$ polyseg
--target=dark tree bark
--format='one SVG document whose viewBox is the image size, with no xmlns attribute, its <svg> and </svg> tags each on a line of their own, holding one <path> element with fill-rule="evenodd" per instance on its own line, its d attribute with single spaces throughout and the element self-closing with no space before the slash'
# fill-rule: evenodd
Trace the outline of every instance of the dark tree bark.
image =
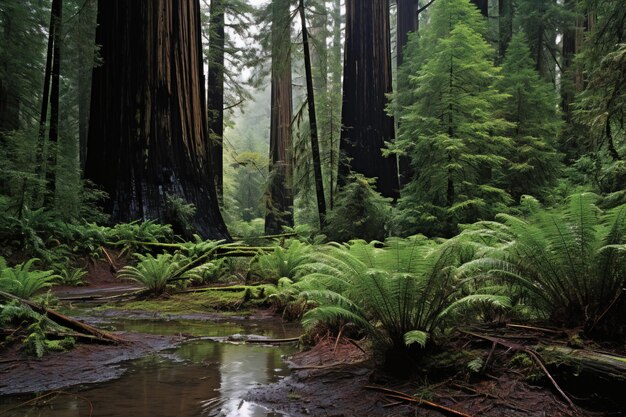
<svg viewBox="0 0 626 417">
<path fill-rule="evenodd" d="M 225 33 L 225 9 L 224 0 L 211 0 L 210 11 L 209 40 L 208 91 L 207 98 L 209 139 L 211 159 L 211 165 L 213 169 L 213 180 L 217 193 L 218 199 L 223 205 L 223 144 L 224 122 L 224 93 Z"/>
<path fill-rule="evenodd" d="M 4 132 L 10 132 L 19 128 L 20 98 L 14 82 L 7 77 L 7 79 L 0 79 L 0 140 Z M 3 41 L 9 43 L 17 35 L 13 29 L 11 13 L 5 12 L 2 17 L 3 26 Z M 3 68 L 3 73 L 7 75 L 11 74 L 9 63 L 5 61 L 0 63 Z"/>
<path fill-rule="evenodd" d="M 490 0 L 471 0 L 472 3 L 476 5 L 476 6 L 484 17 L 488 17 L 489 1 Z"/>
<path fill-rule="evenodd" d="M 49 142 L 48 163 L 46 175 L 48 192 L 47 196 L 48 204 L 54 203 L 54 198 L 56 186 L 56 173 L 57 151 L 59 123 L 60 76 L 61 68 L 62 27 L 62 16 L 63 4 L 62 0 L 55 0 L 53 3 L 52 12 L 55 23 L 52 70 L 51 75 L 50 108 Z"/>
<path fill-rule="evenodd" d="M 390 141 L 394 135 L 394 122 L 385 109 L 387 102 L 386 94 L 392 93 L 392 84 L 388 0 L 346 0 L 346 25 L 341 143 L 342 157 L 346 159 L 340 165 L 340 182 L 345 182 L 350 172 L 362 174 L 367 177 L 377 178 L 377 190 L 385 196 L 395 198 L 399 196 L 399 188 L 396 158 L 384 158 L 381 153 L 386 141 Z"/>
<path fill-rule="evenodd" d="M 308 33 L 306 23 L 305 9 L 304 0 L 299 0 L 299 10 L 302 23 L 302 31 L 304 55 L 306 79 L 307 91 L 307 101 L 310 126 L 311 144 L 317 200 L 320 228 L 324 226 L 326 214 L 326 206 L 324 188 L 321 167 L 321 162 L 318 137 L 317 123 L 313 84 L 313 80 L 311 60 Z"/>
<path fill-rule="evenodd" d="M 403 61 L 403 56 L 404 48 L 408 41 L 408 36 L 410 32 L 416 32 L 418 27 L 418 18 L 419 0 L 397 0 L 397 65 L 399 68 Z"/>
<path fill-rule="evenodd" d="M 49 26 L 48 40 L 44 78 L 41 109 L 39 123 L 39 128 L 36 155 L 36 161 L 37 177 L 44 179 L 46 166 L 45 161 L 45 135 L 50 97 L 50 87 L 53 61 L 54 45 L 56 37 L 55 33 L 57 26 L 57 22 L 54 16 L 58 14 L 58 8 L 59 0 L 53 0 L 51 7 L 51 14 Z"/>
<path fill-rule="evenodd" d="M 272 71 L 270 146 L 270 181 L 267 199 L 265 226 L 265 233 L 270 234 L 276 234 L 281 232 L 283 226 L 293 226 L 293 196 L 292 181 L 293 175 L 291 122 L 293 117 L 292 100 L 292 82 L 290 48 L 291 44 L 290 35 L 290 9 L 288 0 L 274 0 L 272 7 Z"/>
<path fill-rule="evenodd" d="M 89 49 L 81 46 L 79 49 L 79 62 L 81 66 L 78 71 L 78 87 L 79 137 L 79 156 L 81 169 L 84 170 L 87 152 L 88 133 L 90 105 L 92 73 L 94 65 L 95 54 L 93 47 Z M 90 28 L 85 33 L 89 40 L 94 38 L 96 25 L 95 21 L 97 8 L 97 0 L 86 0 L 85 6 L 80 12 L 78 16 L 81 25 Z"/>
<path fill-rule="evenodd" d="M 172 223 L 175 219 L 168 218 L 167 195 L 175 196 L 195 205 L 196 213 L 191 224 L 202 237 L 216 239 L 229 237 L 218 207 L 209 155 L 200 27 L 200 6 L 198 1 L 150 0 L 105 0 L 99 2 L 96 42 L 101 46 L 102 65 L 93 70 L 92 97 L 86 176 L 110 194 L 104 208 L 116 222 L 150 218 Z"/>
</svg>

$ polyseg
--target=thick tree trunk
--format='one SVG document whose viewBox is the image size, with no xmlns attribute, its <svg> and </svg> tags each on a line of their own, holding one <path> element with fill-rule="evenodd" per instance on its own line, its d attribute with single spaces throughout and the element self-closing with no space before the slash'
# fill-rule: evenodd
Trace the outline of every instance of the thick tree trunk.
<svg viewBox="0 0 626 417">
<path fill-rule="evenodd" d="M 217 193 L 218 199 L 223 205 L 223 144 L 224 122 L 224 100 L 225 26 L 225 13 L 224 0 L 211 0 L 210 10 L 209 43 L 208 88 L 207 100 L 208 114 L 208 123 L 211 164 L 213 171 L 213 180 Z"/>
<path fill-rule="evenodd" d="M 316 112 L 314 94 L 312 69 L 308 33 L 306 25 L 305 9 L 304 0 L 299 0 L 299 7 L 302 24 L 302 31 L 305 67 L 307 91 L 307 99 L 310 127 L 311 143 L 317 200 L 320 228 L 324 226 L 326 211 L 326 205 L 321 166 L 321 162 L 318 137 Z"/>
<path fill-rule="evenodd" d="M 342 87 L 342 45 L 341 28 L 342 24 L 341 5 L 341 0 L 333 0 L 332 17 L 333 24 L 332 41 L 332 48 L 330 52 L 329 66 L 330 76 L 330 87 L 331 99 L 330 124 L 328 160 L 329 178 L 329 208 L 332 209 L 334 205 L 338 166 L 338 155 L 340 131 L 341 103 L 341 97 L 337 96 L 338 106 L 335 106 L 334 94 L 340 94 Z"/>
<path fill-rule="evenodd" d="M 207 145 L 208 141 L 200 29 L 200 7 L 198 1 L 151 0 L 108 0 L 99 2 L 97 42 L 101 47 L 102 65 L 94 69 L 86 176 L 110 194 L 104 208 L 116 222 L 140 219 L 157 219 L 168 223 L 178 219 L 168 218 L 167 195 L 175 196 L 195 205 L 196 213 L 191 224 L 202 237 L 217 239 L 229 237 L 218 207 Z"/>
<path fill-rule="evenodd" d="M 390 141 L 394 135 L 394 120 L 386 112 L 387 96 L 392 90 L 391 61 L 388 0 L 346 0 L 346 27 L 343 96 L 341 148 L 343 160 L 340 166 L 340 182 L 345 182 L 350 172 L 359 173 L 371 178 L 377 178 L 377 188 L 384 196 L 398 198 L 399 188 L 396 158 L 383 158 L 382 153 L 386 141 Z"/>
<path fill-rule="evenodd" d="M 266 205 L 265 234 L 276 234 L 281 232 L 283 226 L 293 226 L 293 195 L 292 182 L 293 174 L 292 151 L 292 137 L 291 124 L 293 116 L 292 101 L 292 85 L 290 48 L 291 44 L 290 33 L 290 12 L 288 0 L 273 0 L 272 31 L 272 76 L 271 101 L 270 154 L 270 181 Z"/>
</svg>

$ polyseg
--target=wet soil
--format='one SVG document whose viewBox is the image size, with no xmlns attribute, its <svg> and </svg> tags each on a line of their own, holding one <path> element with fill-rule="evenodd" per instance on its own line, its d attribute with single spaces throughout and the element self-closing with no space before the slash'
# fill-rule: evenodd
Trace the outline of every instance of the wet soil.
<svg viewBox="0 0 626 417">
<path fill-rule="evenodd" d="M 3 353 L 3 357 L 0 363 L 0 395 L 34 393 L 58 389 L 75 385 L 102 382 L 117 378 L 125 372 L 123 362 L 139 358 L 148 354 L 175 347 L 186 339 L 182 337 L 120 332 L 115 334 L 125 339 L 127 343 L 116 345 L 81 344 L 70 351 L 49 353 L 41 359 L 25 356 L 15 348 Z"/>
</svg>

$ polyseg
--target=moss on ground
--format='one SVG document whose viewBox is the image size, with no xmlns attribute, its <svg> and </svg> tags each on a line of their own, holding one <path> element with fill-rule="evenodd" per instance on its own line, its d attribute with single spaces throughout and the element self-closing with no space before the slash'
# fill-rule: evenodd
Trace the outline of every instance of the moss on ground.
<svg viewBox="0 0 626 417">
<path fill-rule="evenodd" d="M 175 294 L 167 297 L 107 304 L 98 308 L 104 310 L 139 310 L 149 312 L 187 314 L 191 313 L 224 312 L 235 312 L 240 313 L 269 306 L 267 297 L 269 292 L 265 285 L 255 286 L 247 286 L 220 287 L 208 289 L 203 289 L 193 292 Z"/>
</svg>

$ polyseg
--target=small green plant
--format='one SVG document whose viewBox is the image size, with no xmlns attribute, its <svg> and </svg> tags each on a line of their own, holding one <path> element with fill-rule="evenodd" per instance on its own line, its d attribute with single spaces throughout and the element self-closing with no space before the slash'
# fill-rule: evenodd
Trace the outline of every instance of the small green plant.
<svg viewBox="0 0 626 417">
<path fill-rule="evenodd" d="M 306 262 L 311 252 L 311 246 L 293 239 L 286 242 L 285 248 L 278 246 L 270 253 L 260 255 L 253 264 L 252 271 L 263 279 L 273 282 L 277 282 L 281 278 L 295 279 L 298 267 Z"/>
<path fill-rule="evenodd" d="M 149 249 L 150 243 L 165 242 L 170 242 L 174 241 L 174 233 L 171 226 L 159 224 L 152 220 L 141 222 L 138 221 L 119 224 L 109 230 L 107 238 L 108 243 L 114 246 L 122 247 L 122 253 L 134 252 Z"/>
<path fill-rule="evenodd" d="M 136 254 L 134 255 L 140 260 L 136 266 L 126 266 L 118 272 L 118 278 L 129 279 L 140 284 L 150 291 L 154 296 L 158 296 L 162 294 L 170 282 L 181 269 L 179 262 L 175 257 L 169 254 L 160 254 L 155 257 L 150 254 L 146 255 Z"/>
<path fill-rule="evenodd" d="M 43 289 L 51 286 L 53 281 L 60 276 L 54 275 L 52 270 L 45 271 L 31 270 L 33 264 L 39 260 L 34 258 L 27 261 L 14 267 L 8 267 L 4 259 L 0 257 L 0 290 L 10 293 L 18 297 L 26 299 L 30 298 L 37 292 Z"/>
<path fill-rule="evenodd" d="M 84 278 L 87 273 L 88 272 L 81 268 L 69 268 L 61 270 L 59 275 L 60 283 L 65 285 L 74 286 L 80 286 L 85 284 Z"/>
<path fill-rule="evenodd" d="M 349 182 L 339 191 L 334 208 L 328 214 L 324 232 L 330 241 L 344 242 L 358 238 L 369 241 L 374 240 L 383 240 L 386 234 L 386 227 L 391 214 L 389 206 L 391 199 L 382 197 L 375 189 L 374 181 L 357 174 L 350 178 Z"/>
</svg>

